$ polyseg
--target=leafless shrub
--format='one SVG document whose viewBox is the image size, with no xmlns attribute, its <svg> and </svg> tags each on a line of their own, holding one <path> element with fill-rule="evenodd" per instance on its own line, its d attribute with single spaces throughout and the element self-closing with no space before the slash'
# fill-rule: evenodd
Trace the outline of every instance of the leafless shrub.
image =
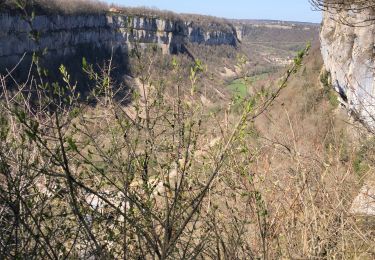
<svg viewBox="0 0 375 260">
<path fill-rule="evenodd" d="M 108 5 L 105 3 L 101 1 L 97 0 L 51 0 L 37 0 L 37 4 L 44 8 L 46 8 L 51 11 L 56 10 L 62 11 L 62 12 L 71 14 L 76 13 L 96 13 L 103 12 L 108 10 Z"/>
<path fill-rule="evenodd" d="M 59 257 L 88 258 L 94 256 L 101 258 L 124 258 L 193 259 L 210 255 L 213 259 L 225 250 L 228 258 L 253 256 L 252 248 L 244 247 L 247 232 L 234 233 L 237 228 L 245 229 L 246 225 L 241 215 L 240 223 L 214 222 L 219 220 L 212 199 L 223 186 L 216 184 L 233 158 L 239 158 L 238 150 L 247 122 L 255 119 L 271 105 L 299 65 L 292 68 L 272 95 L 257 100 L 258 95 L 245 102 L 243 113 L 237 118 L 234 126 L 222 132 L 217 142 L 211 144 L 208 133 L 202 128 L 204 123 L 213 122 L 199 107 L 189 105 L 190 93 L 180 85 L 181 70 L 187 69 L 174 61 L 171 65 L 168 76 L 175 80 L 175 95 L 166 100 L 163 81 L 157 81 L 150 75 L 154 62 L 154 50 L 139 53 L 135 50 L 138 63 L 137 74 L 139 91 L 134 92 L 133 104 L 128 107 L 114 97 L 119 89 L 114 87 L 111 78 L 111 60 L 102 67 L 101 73 L 95 72 L 90 64 L 83 62 L 83 68 L 96 82 L 91 96 L 96 102 L 96 109 L 80 102 L 76 84 L 72 84 L 68 72 L 64 66 L 59 67 L 63 84 L 45 82 L 42 75 L 32 76 L 23 84 L 17 84 L 14 91 L 7 89 L 7 82 L 13 79 L 8 75 L 1 76 L 2 102 L 0 161 L 0 198 L 1 258 L 22 258 L 29 257 L 55 259 Z M 259 196 L 253 193 L 249 207 L 255 211 L 259 204 Z M 215 249 L 215 243 L 220 242 L 220 229 L 226 229 L 227 234 L 221 237 L 223 249 Z M 263 249 L 255 254 L 267 255 L 265 248 L 265 234 L 261 231 Z M 262 221 L 257 221 L 261 226 L 265 227 Z"/>
<path fill-rule="evenodd" d="M 374 0 L 345 0 L 341 1 L 329 0 L 310 0 L 310 2 L 315 9 L 329 13 L 330 13 L 335 15 L 331 17 L 338 22 L 350 26 L 355 26 L 359 27 L 368 26 L 373 24 L 375 20 L 375 4 Z M 353 21 L 352 17 L 354 13 L 356 15 L 356 19 Z M 360 14 L 362 16 L 357 16 Z"/>
<path fill-rule="evenodd" d="M 28 9 L 35 8 L 42 10 L 47 13 L 63 13 L 67 14 L 88 13 L 100 13 L 108 11 L 108 5 L 100 0 L 29 0 L 6 0 L 2 8 L 7 9 L 18 10 L 24 8 Z"/>
<path fill-rule="evenodd" d="M 371 8 L 375 8 L 375 2 L 372 0 L 343 0 L 339 1 L 333 0 L 309 0 L 315 7 L 321 10 L 333 9 L 340 10 L 348 10 L 359 11 L 363 9 Z"/>
<path fill-rule="evenodd" d="M 115 5 L 109 5 L 99 0 L 33 0 L 29 1 L 23 0 L 4 0 L 6 2 L 0 3 L 0 7 L 3 9 L 19 10 L 19 5 L 24 8 L 37 8 L 43 10 L 48 13 L 52 13 L 61 12 L 67 14 L 78 14 L 111 12 L 131 16 L 136 16 L 166 19 L 174 21 L 180 21 L 188 23 L 192 23 L 207 29 L 212 27 L 216 28 L 225 29 L 230 31 L 233 29 L 231 24 L 226 19 L 203 15 L 189 14 L 180 14 L 165 10 L 159 10 L 154 8 L 142 7 L 126 7 Z"/>
<path fill-rule="evenodd" d="M 187 23 L 192 23 L 203 28 L 217 28 L 221 29 L 232 30 L 232 26 L 229 21 L 225 19 L 212 16 L 192 14 L 183 14 L 185 13 L 180 14 L 165 10 L 159 10 L 154 8 L 144 7 L 125 7 L 114 5 L 112 7 L 116 12 L 121 13 L 125 15 L 136 16 L 140 16 L 140 17 L 144 16 L 148 17 L 165 19 L 175 21 L 181 21 Z"/>
</svg>

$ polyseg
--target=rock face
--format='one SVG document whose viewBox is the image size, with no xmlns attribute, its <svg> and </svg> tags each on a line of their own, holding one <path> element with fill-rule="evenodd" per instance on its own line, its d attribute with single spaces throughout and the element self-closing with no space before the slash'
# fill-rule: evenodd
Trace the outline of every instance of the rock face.
<svg viewBox="0 0 375 260">
<path fill-rule="evenodd" d="M 370 10 L 362 10 L 361 12 L 341 11 L 339 13 L 332 10 L 324 12 L 323 26 L 320 34 L 321 42 L 321 50 L 323 57 L 326 70 L 330 72 L 331 76 L 331 82 L 336 91 L 340 93 L 343 102 L 351 112 L 352 112 L 363 122 L 371 128 L 375 128 L 375 101 L 374 97 L 375 91 L 375 77 L 374 73 L 375 65 L 374 55 L 375 33 L 375 24 L 363 22 L 374 15 Z"/>
<path fill-rule="evenodd" d="M 138 42 L 142 47 L 149 44 L 155 44 L 162 48 L 164 53 L 176 53 L 184 50 L 184 46 L 187 42 L 210 45 L 237 45 L 236 31 L 228 25 L 208 24 L 204 27 L 197 25 L 192 21 L 188 22 L 180 20 L 176 21 L 149 17 L 143 17 L 129 16 L 118 13 L 86 14 L 67 15 L 55 14 L 37 15 L 30 24 L 20 15 L 0 11 L 0 68 L 8 67 L 15 64 L 25 53 L 47 51 L 54 58 L 70 55 L 87 47 L 111 50 L 113 48 L 126 52 L 133 43 Z"/>
<path fill-rule="evenodd" d="M 375 185 L 373 184 L 371 185 L 367 185 L 363 186 L 358 195 L 354 200 L 351 207 L 350 212 L 354 214 L 362 215 L 375 216 Z"/>
</svg>

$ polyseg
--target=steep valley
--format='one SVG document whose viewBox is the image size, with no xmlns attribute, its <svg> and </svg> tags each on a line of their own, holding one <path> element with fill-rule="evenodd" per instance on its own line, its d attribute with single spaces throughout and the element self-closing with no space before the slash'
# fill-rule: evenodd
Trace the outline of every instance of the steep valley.
<svg viewBox="0 0 375 260">
<path fill-rule="evenodd" d="M 356 22 L 361 16 L 347 11 L 337 14 L 327 9 L 322 24 L 268 20 L 225 19 L 193 14 L 180 14 L 146 8 L 129 8 L 86 0 L 44 0 L 26 1 L 4 0 L 0 5 L 0 259 L 317 259 L 374 259 L 375 255 L 375 177 L 375 140 L 372 128 L 372 101 L 363 94 L 373 91 L 373 25 L 368 28 L 348 26 L 340 23 L 335 15 L 352 15 Z"/>
</svg>

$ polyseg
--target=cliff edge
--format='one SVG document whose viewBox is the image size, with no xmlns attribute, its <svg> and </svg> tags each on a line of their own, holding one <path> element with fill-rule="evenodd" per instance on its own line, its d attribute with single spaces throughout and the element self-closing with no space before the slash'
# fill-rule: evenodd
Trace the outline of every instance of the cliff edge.
<svg viewBox="0 0 375 260">
<path fill-rule="evenodd" d="M 324 12 L 323 24 L 320 35 L 321 41 L 321 50 L 326 70 L 329 72 L 331 77 L 330 82 L 339 94 L 340 93 L 342 103 L 347 107 L 349 111 L 353 114 L 361 121 L 371 128 L 375 127 L 375 101 L 374 97 L 375 91 L 375 77 L 374 73 L 375 63 L 374 55 L 375 37 L 375 25 L 373 21 L 375 13 L 371 8 L 359 9 L 358 7 L 359 11 L 347 10 L 335 10 L 329 9 Z"/>
<path fill-rule="evenodd" d="M 194 43 L 208 45 L 227 45 L 236 46 L 238 42 L 236 31 L 232 25 L 224 21 L 218 22 L 213 19 L 207 19 L 203 22 L 205 17 L 201 16 L 187 18 L 175 14 L 169 17 L 157 11 L 154 13 L 130 12 L 125 9 L 105 8 L 95 12 L 66 12 L 59 10 L 54 10 L 38 7 L 33 10 L 31 6 L 29 11 L 30 17 L 25 17 L 24 13 L 4 6 L 0 11 L 0 71 L 15 65 L 23 55 L 31 55 L 35 52 L 43 52 L 49 55 L 51 61 L 59 59 L 82 54 L 97 56 L 99 52 L 106 52 L 107 57 L 109 52 L 118 51 L 126 54 L 136 42 L 141 48 L 150 45 L 159 46 L 166 54 L 184 52 L 186 43 Z"/>
</svg>

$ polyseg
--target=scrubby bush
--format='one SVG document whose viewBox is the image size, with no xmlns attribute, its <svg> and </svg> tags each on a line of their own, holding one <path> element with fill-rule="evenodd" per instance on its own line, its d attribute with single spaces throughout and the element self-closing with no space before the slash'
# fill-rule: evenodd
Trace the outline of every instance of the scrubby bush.
<svg viewBox="0 0 375 260">
<path fill-rule="evenodd" d="M 50 13 L 79 14 L 108 13 L 108 12 L 130 16 L 142 16 L 165 19 L 176 21 L 180 21 L 195 25 L 205 29 L 224 30 L 231 32 L 233 31 L 233 26 L 225 19 L 211 16 L 191 14 L 180 14 L 165 10 L 159 10 L 154 8 L 142 7 L 125 7 L 112 4 L 111 5 L 99 0 L 6 0 L 0 4 L 0 8 L 3 10 L 8 10 L 19 11 L 21 9 L 31 10 L 32 9 Z"/>
<path fill-rule="evenodd" d="M 334 14 L 339 14 L 334 18 L 337 23 L 339 23 L 350 26 L 358 27 L 362 27 L 366 26 L 373 25 L 375 21 L 375 0 L 345 0 L 341 1 L 329 0 L 309 0 L 312 5 L 319 11 L 325 11 Z M 354 19 L 350 14 L 354 12 L 357 14 Z"/>
<path fill-rule="evenodd" d="M 98 0 L 6 0 L 1 8 L 8 9 L 16 10 L 25 9 L 38 9 L 48 13 L 63 13 L 67 14 L 88 13 L 100 13 L 108 11 L 108 5 L 102 1 Z"/>
<path fill-rule="evenodd" d="M 218 29 L 222 30 L 233 31 L 233 27 L 229 21 L 225 19 L 212 16 L 205 15 L 191 14 L 187 14 L 183 13 L 181 14 L 165 10 L 159 10 L 154 8 L 144 7 L 124 7 L 115 5 L 111 5 L 117 13 L 119 13 L 130 16 L 143 16 L 157 18 L 165 19 L 175 21 L 180 21 L 195 25 L 205 29 Z"/>
<path fill-rule="evenodd" d="M 132 104 L 116 98 L 118 91 L 128 87 L 124 85 L 117 86 L 111 77 L 113 70 L 112 59 L 105 63 L 98 72 L 84 59 L 81 67 L 93 82 L 88 102 L 81 99 L 76 83 L 72 82 L 69 71 L 62 64 L 59 69 L 61 83 L 49 83 L 42 74 L 36 74 L 27 81 L 9 89 L 8 82 L 14 81 L 11 74 L 1 75 L 0 128 L 0 259 L 89 259 L 281 259 L 372 258 L 374 253 L 373 229 L 360 223 L 348 210 L 358 188 L 351 159 L 355 153 L 347 144 L 351 144 L 344 132 L 339 134 L 332 111 L 319 99 L 313 114 L 303 117 L 301 112 L 311 95 L 298 96 L 302 91 L 300 84 L 310 82 L 306 87 L 313 91 L 311 79 L 292 78 L 299 67 L 307 65 L 302 61 L 308 50 L 300 52 L 294 63 L 277 83 L 266 89 L 262 88 L 241 102 L 242 113 L 233 113 L 231 103 L 223 110 L 207 111 L 190 91 L 190 85 L 184 85 L 185 79 L 195 79 L 202 66 L 200 62 L 183 63 L 184 57 L 170 57 L 160 61 L 157 48 L 136 49 L 130 53 L 133 57 Z M 314 64 L 309 64 L 304 74 L 315 73 Z M 38 64 L 35 58 L 32 66 L 38 73 Z"/>
<path fill-rule="evenodd" d="M 271 218 L 274 209 L 267 203 L 267 198 L 252 171 L 253 164 L 245 162 L 253 156 L 254 149 L 251 137 L 259 138 L 252 122 L 270 106 L 285 86 L 295 68 L 290 69 L 280 85 L 267 97 L 260 94 L 244 101 L 242 114 L 233 118 L 230 126 L 216 122 L 217 118 L 192 102 L 191 94 L 181 83 L 181 76 L 186 68 L 175 59 L 168 65 L 168 79 L 174 81 L 174 96 L 166 95 L 163 78 L 154 78 L 152 72 L 156 48 L 152 48 L 141 53 L 134 51 L 137 69 L 133 72 L 137 79 L 132 104 L 128 106 L 121 100 L 115 98 L 118 89 L 111 79 L 111 62 L 107 62 L 99 74 L 84 60 L 83 69 L 95 82 L 90 100 L 95 100 L 95 108 L 81 101 L 76 84 L 72 83 L 67 69 L 62 65 L 59 70 L 62 82 L 50 84 L 40 75 L 28 82 L 35 98 L 31 98 L 24 85 L 16 85 L 16 89 L 8 89 L 9 75 L 1 76 L 2 92 L 1 108 L 0 179 L 0 199 L 1 258 L 90 258 L 163 259 L 228 258 L 250 258 L 275 256 Z"/>
</svg>

